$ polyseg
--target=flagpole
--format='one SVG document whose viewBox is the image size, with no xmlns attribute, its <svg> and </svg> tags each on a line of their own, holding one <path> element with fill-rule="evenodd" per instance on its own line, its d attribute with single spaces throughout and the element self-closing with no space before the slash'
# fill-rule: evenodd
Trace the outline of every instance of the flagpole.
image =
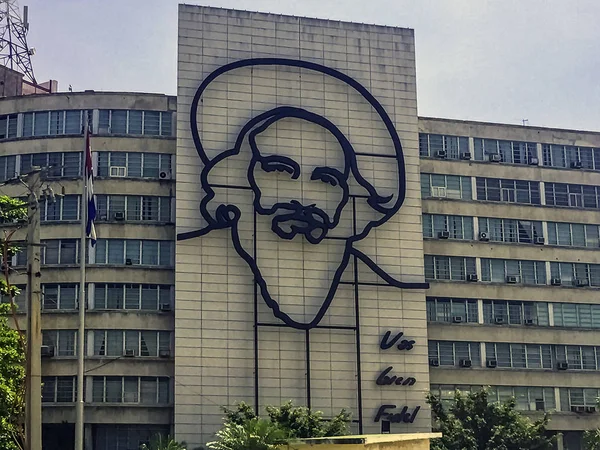
<svg viewBox="0 0 600 450">
<path fill-rule="evenodd" d="M 76 415 L 75 440 L 75 450 L 84 450 L 84 375 L 85 335 L 85 313 L 86 307 L 85 292 L 86 270 L 87 238 L 86 233 L 88 206 L 88 187 L 87 164 L 87 157 L 89 145 L 89 128 L 87 124 L 84 127 L 84 148 L 82 153 L 81 170 L 82 179 L 81 212 L 80 261 L 80 276 L 78 314 L 79 322 L 78 320 L 77 367 L 77 392 Z"/>
</svg>

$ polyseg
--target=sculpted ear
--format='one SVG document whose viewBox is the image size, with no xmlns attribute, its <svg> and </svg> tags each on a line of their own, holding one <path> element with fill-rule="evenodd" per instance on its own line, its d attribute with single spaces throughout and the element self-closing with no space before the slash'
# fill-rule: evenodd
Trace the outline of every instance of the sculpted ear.
<svg viewBox="0 0 600 450">
<path fill-rule="evenodd" d="M 239 208 L 233 205 L 228 205 L 222 204 L 217 207 L 215 214 L 215 220 L 219 228 L 229 227 L 236 223 L 239 219 L 241 215 L 241 212 Z"/>
</svg>

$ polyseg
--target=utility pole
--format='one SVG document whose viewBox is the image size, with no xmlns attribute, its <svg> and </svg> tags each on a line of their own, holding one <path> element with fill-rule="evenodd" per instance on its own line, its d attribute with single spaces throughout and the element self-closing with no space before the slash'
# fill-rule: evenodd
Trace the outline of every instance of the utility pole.
<svg viewBox="0 0 600 450">
<path fill-rule="evenodd" d="M 28 208 L 27 253 L 27 344 L 26 367 L 26 391 L 25 420 L 26 446 L 27 450 L 42 450 L 42 445 L 41 370 L 41 347 L 42 343 L 41 328 L 41 274 L 40 216 L 39 203 L 41 187 L 41 171 L 38 167 L 28 174 L 27 183 L 29 189 Z"/>
</svg>

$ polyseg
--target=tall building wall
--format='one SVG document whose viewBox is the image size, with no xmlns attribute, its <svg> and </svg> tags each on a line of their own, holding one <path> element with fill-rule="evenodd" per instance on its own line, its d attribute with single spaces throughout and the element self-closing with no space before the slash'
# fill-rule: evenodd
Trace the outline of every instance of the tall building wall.
<svg viewBox="0 0 600 450">
<path fill-rule="evenodd" d="M 414 48 L 413 30 L 180 5 L 178 73 L 177 230 L 180 235 L 203 229 L 200 236 L 185 235 L 177 244 L 176 277 L 176 374 L 175 431 L 178 438 L 195 444 L 209 441 L 222 422 L 221 408 L 243 400 L 264 413 L 264 407 L 290 401 L 322 410 L 327 418 L 344 407 L 353 413 L 355 432 L 378 433 L 384 420 L 392 418 L 391 432 L 430 431 L 430 414 L 424 400 L 428 388 L 427 339 L 424 290 L 390 287 L 388 277 L 407 283 L 423 282 Z M 291 233 L 290 213 L 296 227 L 307 229 L 306 215 L 313 204 L 328 215 L 313 220 L 335 222 L 321 241 L 322 226 L 313 230 L 313 243 L 301 232 Z M 240 67 L 224 65 L 253 58 L 285 58 L 303 63 L 292 65 L 282 60 L 242 63 Z M 385 274 L 381 278 L 350 250 L 357 248 Z M 390 349 L 379 348 L 383 335 L 389 331 L 392 337 L 405 333 Z M 386 375 L 405 378 L 407 385 L 385 385 Z M 207 192 L 215 192 L 210 202 L 199 204 Z M 310 208 L 296 211 L 293 200 Z M 195 94 L 199 100 L 189 119 Z M 380 406 L 391 405 L 377 417 Z M 403 350 L 402 341 L 415 341 Z M 225 159 L 218 156 L 234 148 Z"/>
</svg>

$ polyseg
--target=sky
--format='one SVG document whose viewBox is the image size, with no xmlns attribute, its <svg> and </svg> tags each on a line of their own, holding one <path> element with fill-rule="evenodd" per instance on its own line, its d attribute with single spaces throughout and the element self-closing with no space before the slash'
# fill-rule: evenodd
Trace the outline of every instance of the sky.
<svg viewBox="0 0 600 450">
<path fill-rule="evenodd" d="M 447 118 L 520 124 L 527 118 L 529 125 L 600 131 L 600 25 L 600 0 L 223 0 L 206 0 L 205 5 L 221 7 L 413 28 L 415 30 L 418 103 L 419 115 Z M 87 90 L 156 92 L 175 95 L 177 79 L 177 0 L 19 0 L 20 5 L 29 5 L 29 45 L 37 50 L 32 60 L 37 81 L 59 80 L 59 90 L 67 90 L 71 84 L 74 91 Z M 200 4 L 193 0 L 186 0 L 190 4 Z"/>
</svg>

